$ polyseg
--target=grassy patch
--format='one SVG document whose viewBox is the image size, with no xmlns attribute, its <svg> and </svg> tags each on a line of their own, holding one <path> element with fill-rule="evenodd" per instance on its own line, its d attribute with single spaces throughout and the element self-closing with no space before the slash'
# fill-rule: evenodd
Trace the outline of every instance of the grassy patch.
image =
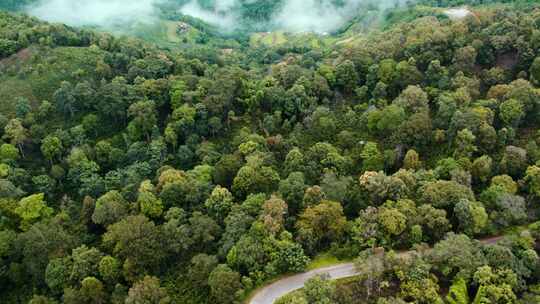
<svg viewBox="0 0 540 304">
<path fill-rule="evenodd" d="M 251 34 L 250 42 L 252 46 L 264 45 L 265 46 L 275 46 L 283 44 L 287 42 L 288 41 L 287 37 L 284 32 L 280 31 L 276 31 L 278 32 L 266 32 L 256 33 L 252 35 Z"/>
<path fill-rule="evenodd" d="M 338 264 L 353 261 L 351 260 L 341 260 L 329 253 L 321 253 L 313 258 L 306 268 L 307 271 Z"/>
<path fill-rule="evenodd" d="M 531 225 L 535 224 L 533 223 L 528 223 L 530 224 L 526 224 L 518 226 L 514 226 L 506 228 L 502 231 L 502 235 L 506 235 L 519 234 L 524 231 L 529 230 Z"/>
<path fill-rule="evenodd" d="M 166 21 L 165 23 L 167 30 L 167 39 L 172 42 L 177 42 L 177 43 L 181 42 L 181 40 L 177 32 L 178 27 L 178 23 L 176 22 L 170 21 Z"/>
<path fill-rule="evenodd" d="M 418 5 L 412 8 L 405 8 L 393 10 L 386 15 L 382 23 L 382 29 L 389 29 L 395 25 L 401 23 L 413 22 L 413 21 L 423 17 L 430 16 L 434 16 L 440 19 L 449 19 L 444 13 L 444 9 L 436 8 L 425 6 Z"/>
<path fill-rule="evenodd" d="M 133 35 L 144 40 L 160 45 L 164 45 L 170 42 L 176 42 L 171 40 L 174 36 L 169 36 L 169 32 L 170 30 L 168 22 L 160 22 L 162 21 L 151 24 L 138 24 L 133 27 L 129 32 Z"/>
<path fill-rule="evenodd" d="M 0 75 L 0 96 L 2 96 L 2 101 L 0 107 L 0 111 L 5 114 L 10 115 L 14 114 L 16 102 L 19 97 L 25 97 L 30 101 L 32 106 L 37 106 L 44 100 L 52 101 L 52 97 L 62 81 L 67 81 L 76 82 L 91 78 L 94 73 L 97 62 L 103 58 L 103 51 L 97 48 L 60 47 L 52 49 L 39 47 L 32 47 L 30 58 L 18 59 L 6 66 Z"/>
<path fill-rule="evenodd" d="M 302 289 L 296 290 L 286 294 L 283 296 L 277 299 L 277 301 L 282 301 L 282 303 L 287 303 L 293 301 L 291 300 L 298 296 L 302 296 L 303 294 L 303 287 Z"/>
<path fill-rule="evenodd" d="M 8 78 L 4 79 L 0 78 L 2 84 L 0 87 L 0 96 L 2 96 L 2 102 L 0 102 L 0 113 L 11 116 L 15 115 L 16 97 L 23 97 L 31 101 L 35 100 L 35 97 L 32 92 L 32 87 L 27 83 L 18 79 L 14 78 Z M 33 102 L 32 107 L 37 105 Z"/>
</svg>

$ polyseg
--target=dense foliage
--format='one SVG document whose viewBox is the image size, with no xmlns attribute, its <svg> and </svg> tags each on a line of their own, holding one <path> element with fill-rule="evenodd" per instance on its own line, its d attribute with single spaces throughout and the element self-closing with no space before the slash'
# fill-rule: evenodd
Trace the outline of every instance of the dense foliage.
<svg viewBox="0 0 540 304">
<path fill-rule="evenodd" d="M 540 8 L 497 5 L 477 8 L 465 19 L 452 20 L 437 13 L 359 36 L 295 39 L 279 44 L 217 46 L 203 41 L 186 49 L 168 50 L 135 39 L 41 22 L 28 16 L 0 13 L 0 298 L 7 303 L 238 303 L 258 286 L 280 274 L 303 271 L 316 255 L 327 252 L 341 258 L 356 258 L 365 275 L 335 284 L 323 278 L 312 279 L 303 291 L 284 301 L 299 303 L 535 303 L 540 295 L 538 248 L 539 225 L 496 244 L 481 244 L 473 239 L 501 234 L 505 229 L 537 221 L 540 196 Z M 391 250 L 417 248 L 410 254 L 393 254 Z M 376 247 L 388 249 L 382 255 Z"/>
</svg>

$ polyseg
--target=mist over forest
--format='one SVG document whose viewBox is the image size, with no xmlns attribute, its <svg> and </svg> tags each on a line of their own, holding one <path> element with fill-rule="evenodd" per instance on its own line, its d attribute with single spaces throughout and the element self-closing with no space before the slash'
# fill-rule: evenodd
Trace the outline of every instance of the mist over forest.
<svg viewBox="0 0 540 304">
<path fill-rule="evenodd" d="M 151 22 L 155 21 L 158 13 L 158 9 L 156 5 L 160 0 L 139 0 L 135 1 L 123 0 L 95 0 L 91 1 L 79 0 L 43 0 L 27 6 L 26 11 L 30 14 L 38 17 L 47 21 L 63 23 L 75 26 L 99 26 L 108 27 L 115 24 L 129 23 L 134 21 L 143 22 Z"/>
<path fill-rule="evenodd" d="M 313 32 L 322 33 L 335 31 L 348 21 L 358 14 L 360 10 L 369 8 L 383 9 L 393 7 L 404 1 L 396 0 L 387 0 L 380 2 L 365 0 L 279 0 L 272 1 L 260 0 L 142 0 L 134 2 L 127 0 L 97 0 L 93 1 L 73 0 L 43 0 L 25 5 L 25 10 L 30 14 L 38 17 L 47 21 L 64 23 L 75 26 L 99 26 L 103 27 L 120 26 L 136 23 L 151 23 L 157 21 L 161 14 L 169 14 L 175 12 L 198 18 L 217 27 L 224 32 L 228 32 L 240 29 L 248 31 L 262 30 L 283 30 L 291 32 Z"/>
<path fill-rule="evenodd" d="M 540 0 L 0 0 L 0 304 L 540 304 Z"/>
<path fill-rule="evenodd" d="M 251 0 L 224 0 L 210 1 L 192 0 L 182 6 L 180 11 L 185 14 L 199 18 L 209 23 L 220 26 L 224 29 L 234 29 L 241 26 L 247 19 L 266 24 L 267 28 L 283 30 L 294 32 L 304 32 L 309 31 L 321 33 L 335 31 L 352 18 L 357 15 L 359 10 L 369 8 L 367 7 L 382 9 L 398 5 L 401 1 L 395 0 L 388 0 L 377 2 L 366 0 L 290 0 L 286 1 L 280 0 L 273 1 Z"/>
</svg>

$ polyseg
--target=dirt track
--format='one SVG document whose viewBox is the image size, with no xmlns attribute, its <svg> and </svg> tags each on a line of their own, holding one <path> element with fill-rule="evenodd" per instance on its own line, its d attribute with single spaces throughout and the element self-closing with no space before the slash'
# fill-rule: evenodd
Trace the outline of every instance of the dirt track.
<svg viewBox="0 0 540 304">
<path fill-rule="evenodd" d="M 271 304 L 281 297 L 293 291 L 304 287 L 305 282 L 316 275 L 323 274 L 328 274 L 330 279 L 339 279 L 357 275 L 361 272 L 355 268 L 354 263 L 345 263 L 321 268 L 291 276 L 284 278 L 264 287 L 260 288 L 248 302 L 250 304 Z M 501 236 L 500 236 L 481 239 L 480 242 L 484 244 L 493 244 L 504 238 Z M 406 255 L 410 253 L 410 251 L 400 253 L 400 255 Z"/>
</svg>

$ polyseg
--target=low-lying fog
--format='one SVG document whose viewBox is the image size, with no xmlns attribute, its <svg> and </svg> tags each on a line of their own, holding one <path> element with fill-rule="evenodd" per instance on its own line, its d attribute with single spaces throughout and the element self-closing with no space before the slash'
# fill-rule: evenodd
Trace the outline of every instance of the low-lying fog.
<svg viewBox="0 0 540 304">
<path fill-rule="evenodd" d="M 224 31 L 234 30 L 241 26 L 242 12 L 245 6 L 262 4 L 268 6 L 267 0 L 126 0 L 38 0 L 36 4 L 32 5 L 27 8 L 28 13 L 48 21 L 65 23 L 70 25 L 79 26 L 86 25 L 108 27 L 137 22 L 153 22 L 157 20 L 160 12 L 158 5 L 167 3 L 175 5 L 181 13 L 199 18 L 209 23 L 217 26 Z M 271 28 L 294 32 L 312 31 L 321 33 L 334 31 L 356 15 L 363 5 L 372 0 L 274 0 L 273 9 L 268 15 L 268 20 L 264 20 Z M 381 8 L 393 7 L 403 0 L 383 0 L 374 2 Z"/>
</svg>

